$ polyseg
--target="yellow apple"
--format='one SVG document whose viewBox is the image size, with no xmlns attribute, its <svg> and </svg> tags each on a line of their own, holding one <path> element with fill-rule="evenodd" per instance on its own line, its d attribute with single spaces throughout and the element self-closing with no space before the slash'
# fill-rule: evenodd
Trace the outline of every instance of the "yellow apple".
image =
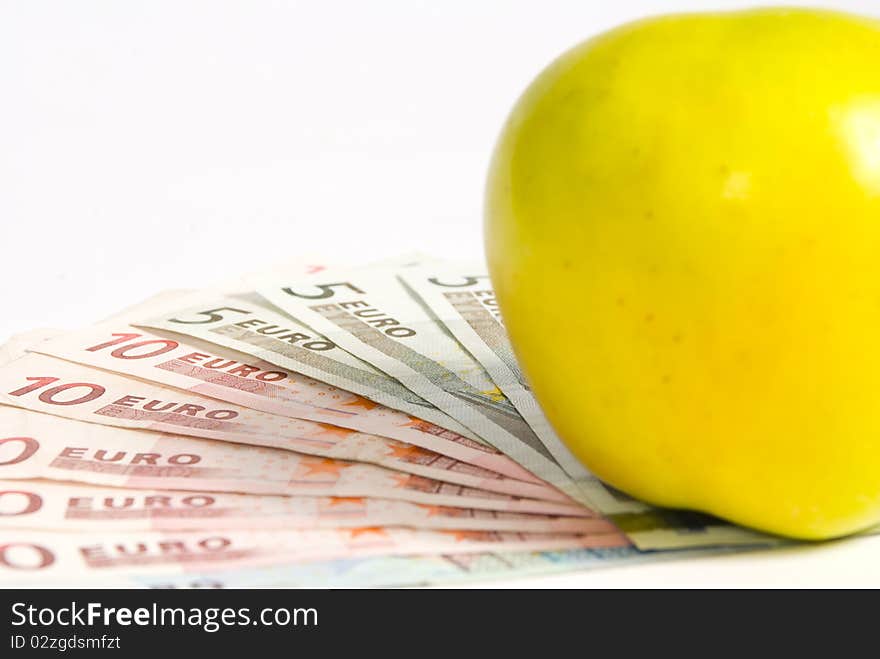
<svg viewBox="0 0 880 659">
<path fill-rule="evenodd" d="M 487 180 L 486 245 L 492 279 L 513 344 L 537 398 L 562 439 L 594 473 L 616 487 L 656 505 L 705 511 L 754 528 L 793 537 L 819 539 L 848 534 L 880 521 L 880 21 L 833 12 L 771 9 L 658 17 L 625 25 L 581 44 L 555 61 L 532 83 L 513 109 L 498 143 Z"/>
</svg>

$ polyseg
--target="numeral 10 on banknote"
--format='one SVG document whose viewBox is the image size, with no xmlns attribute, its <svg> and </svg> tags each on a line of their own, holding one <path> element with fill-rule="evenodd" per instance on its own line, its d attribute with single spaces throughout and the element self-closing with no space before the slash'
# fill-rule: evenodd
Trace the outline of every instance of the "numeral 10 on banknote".
<svg viewBox="0 0 880 659">
<path fill-rule="evenodd" d="M 144 335 L 136 333 L 115 333 L 110 334 L 118 339 L 87 348 L 87 352 L 96 352 L 115 346 L 119 346 L 109 354 L 113 357 L 126 360 L 145 359 L 153 358 L 172 351 L 180 347 L 179 342 L 169 339 L 150 339 L 120 346 L 119 344 L 136 340 Z M 230 375 L 244 377 L 252 376 L 257 380 L 268 382 L 275 382 L 286 379 L 288 375 L 282 372 L 265 370 L 235 361 L 221 358 L 214 358 L 200 363 L 203 368 L 223 370 L 235 366 L 226 372 Z M 189 363 L 195 363 L 212 356 L 204 353 L 193 352 L 176 357 L 178 361 Z M 135 350 L 155 345 L 159 347 L 140 354 L 132 354 Z"/>
<path fill-rule="evenodd" d="M 106 389 L 102 385 L 83 382 L 70 383 L 57 385 L 44 390 L 38 396 L 39 400 L 47 404 L 62 406 L 68 406 L 86 403 L 99 398 L 106 393 Z M 196 416 L 202 413 L 205 418 L 216 420 L 229 420 L 238 416 L 238 411 L 223 409 L 208 410 L 205 406 L 186 403 L 182 404 L 153 400 L 142 405 L 143 409 L 156 412 L 168 412 L 192 416 Z M 34 392 L 58 381 L 58 377 L 27 377 L 26 380 L 35 383 L 10 392 L 10 396 L 20 397 Z M 128 407 L 134 407 L 146 400 L 144 397 L 127 395 L 113 402 L 113 405 L 120 405 Z M 68 400 L 58 399 L 59 394 L 74 389 L 87 389 L 86 393 Z"/>
</svg>

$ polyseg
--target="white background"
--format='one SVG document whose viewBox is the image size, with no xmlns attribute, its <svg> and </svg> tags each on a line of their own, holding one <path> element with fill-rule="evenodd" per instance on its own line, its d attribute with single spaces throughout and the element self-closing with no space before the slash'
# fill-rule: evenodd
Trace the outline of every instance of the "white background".
<svg viewBox="0 0 880 659">
<path fill-rule="evenodd" d="M 505 115 L 526 84 L 556 55 L 581 40 L 618 23 L 652 13 L 751 5 L 739 2 L 442 1 L 180 2 L 0 0 L 0 338 L 37 326 L 75 327 L 95 320 L 163 288 L 199 286 L 303 252 L 325 254 L 341 262 L 386 256 L 415 248 L 458 258 L 480 256 L 482 190 L 488 157 Z M 539 585 L 880 585 L 880 539 L 782 552 L 616 569 L 527 582 Z M 880 1 L 825 3 L 880 16 Z"/>
</svg>

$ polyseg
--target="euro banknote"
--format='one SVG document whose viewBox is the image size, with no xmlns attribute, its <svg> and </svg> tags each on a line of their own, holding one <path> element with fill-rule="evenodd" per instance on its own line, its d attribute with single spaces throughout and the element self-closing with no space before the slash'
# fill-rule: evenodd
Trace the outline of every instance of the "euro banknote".
<svg viewBox="0 0 880 659">
<path fill-rule="evenodd" d="M 482 364 L 493 381 L 510 400 L 554 458 L 570 477 L 584 489 L 591 503 L 606 513 L 628 512 L 645 509 L 642 504 L 624 495 L 608 489 L 577 459 L 556 434 L 535 398 L 517 361 L 503 325 L 495 296 L 485 266 L 473 265 L 451 267 L 447 265 L 435 265 L 428 267 L 414 267 L 399 271 L 398 276 L 422 301 L 431 313 L 474 358 Z"/>
<path fill-rule="evenodd" d="M 466 427 L 376 368 L 342 349 L 331 341 L 269 305 L 261 298 L 253 294 L 226 295 L 210 292 L 183 299 L 179 307 L 159 313 L 145 313 L 141 320 L 131 320 L 132 324 L 139 327 L 167 330 L 237 350 L 343 390 L 357 394 L 381 405 L 425 421 L 434 426 L 479 441 L 478 437 Z"/>
<path fill-rule="evenodd" d="M 8 406 L 0 405 L 0 479 L 29 479 L 40 478 L 137 489 L 190 490 L 321 497 L 374 497 L 461 508 L 582 517 L 594 517 L 594 513 L 578 505 L 522 498 L 463 487 L 365 464 L 308 456 L 290 451 L 200 439 L 182 435 L 114 427 L 84 422 Z"/>
<path fill-rule="evenodd" d="M 335 460 L 352 460 L 465 487 L 566 503 L 565 495 L 544 484 L 524 482 L 451 461 L 441 460 L 438 454 L 390 439 L 325 424 L 275 415 L 95 369 L 36 353 L 28 353 L 0 366 L 0 403 L 88 422 L 122 427 L 164 431 L 229 442 L 284 449 Z"/>
<path fill-rule="evenodd" d="M 399 451 L 408 451 L 420 465 L 443 463 L 443 470 L 473 476 L 472 485 L 480 478 L 498 479 L 499 474 L 535 483 L 540 481 L 511 459 L 492 448 L 343 390 L 235 350 L 161 330 L 148 331 L 120 323 L 106 323 L 74 332 L 66 333 L 34 344 L 30 349 L 39 353 L 229 402 L 252 410 L 346 428 L 370 435 L 395 439 Z"/>
<path fill-rule="evenodd" d="M 197 580 L 191 574 L 167 578 L 152 576 L 132 579 L 127 584 L 151 588 L 190 588 L 297 587 L 361 587 L 454 586 L 571 573 L 580 573 L 601 568 L 618 567 L 648 562 L 694 560 L 722 553 L 737 553 L 751 550 L 747 547 L 687 549 L 664 551 L 640 551 L 633 547 L 615 547 L 534 552 L 491 552 L 456 554 L 378 557 L 306 563 L 278 568 L 258 568 L 249 570 L 202 574 Z"/>
<path fill-rule="evenodd" d="M 406 556 L 383 556 L 307 562 L 280 566 L 194 573 L 136 575 L 117 574 L 97 582 L 104 587 L 148 588 L 157 589 L 198 589 L 308 587 L 392 587 L 472 584 L 500 579 L 505 580 L 628 565 L 648 561 L 694 558 L 712 554 L 713 550 L 656 552 L 641 552 L 632 547 L 577 549 L 540 552 L 499 552 Z M 74 578 L 58 582 L 68 587 L 96 584 L 95 577 L 86 580 Z M 46 584 L 37 582 L 26 584 L 35 588 Z"/>
<path fill-rule="evenodd" d="M 346 528 L 397 526 L 428 529 L 578 534 L 615 533 L 617 529 L 605 519 L 533 515 L 409 503 L 404 501 L 361 497 L 298 497 L 237 494 L 200 491 L 116 488 L 41 480 L 0 480 L 0 529 L 23 529 L 71 532 L 260 530 L 273 529 Z"/>
<path fill-rule="evenodd" d="M 512 551 L 558 550 L 630 546 L 624 535 L 616 533 L 583 536 L 570 534 L 532 534 L 488 531 L 437 531 L 382 527 L 273 531 L 161 532 L 157 531 L 82 534 L 24 530 L 4 530 L 0 554 L 0 580 L 9 585 L 19 582 L 54 583 L 82 578 L 181 573 L 282 565 L 310 561 L 377 556 Z"/>
<path fill-rule="evenodd" d="M 478 362 L 434 319 L 391 270 L 384 268 L 361 268 L 348 271 L 329 270 L 293 281 L 254 281 L 255 290 L 270 302 L 330 340 L 393 377 L 414 392 L 434 404 L 533 473 L 584 503 L 590 503 Z"/>
</svg>

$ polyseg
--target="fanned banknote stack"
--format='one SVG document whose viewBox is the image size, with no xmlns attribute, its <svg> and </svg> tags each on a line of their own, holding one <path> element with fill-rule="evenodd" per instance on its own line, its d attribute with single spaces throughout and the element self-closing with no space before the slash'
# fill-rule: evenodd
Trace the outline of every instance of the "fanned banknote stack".
<svg viewBox="0 0 880 659">
<path fill-rule="evenodd" d="M 40 330 L 15 336 L 0 352 L 0 580 L 7 585 L 216 586 L 389 586 L 517 577 L 672 557 L 719 548 L 773 543 L 773 539 L 704 516 L 653 509 L 605 486 L 576 460 L 550 427 L 518 367 L 501 321 L 485 266 L 405 257 L 377 264 L 345 269 L 305 260 L 204 291 L 167 291 L 97 324 L 72 332 Z"/>
</svg>

